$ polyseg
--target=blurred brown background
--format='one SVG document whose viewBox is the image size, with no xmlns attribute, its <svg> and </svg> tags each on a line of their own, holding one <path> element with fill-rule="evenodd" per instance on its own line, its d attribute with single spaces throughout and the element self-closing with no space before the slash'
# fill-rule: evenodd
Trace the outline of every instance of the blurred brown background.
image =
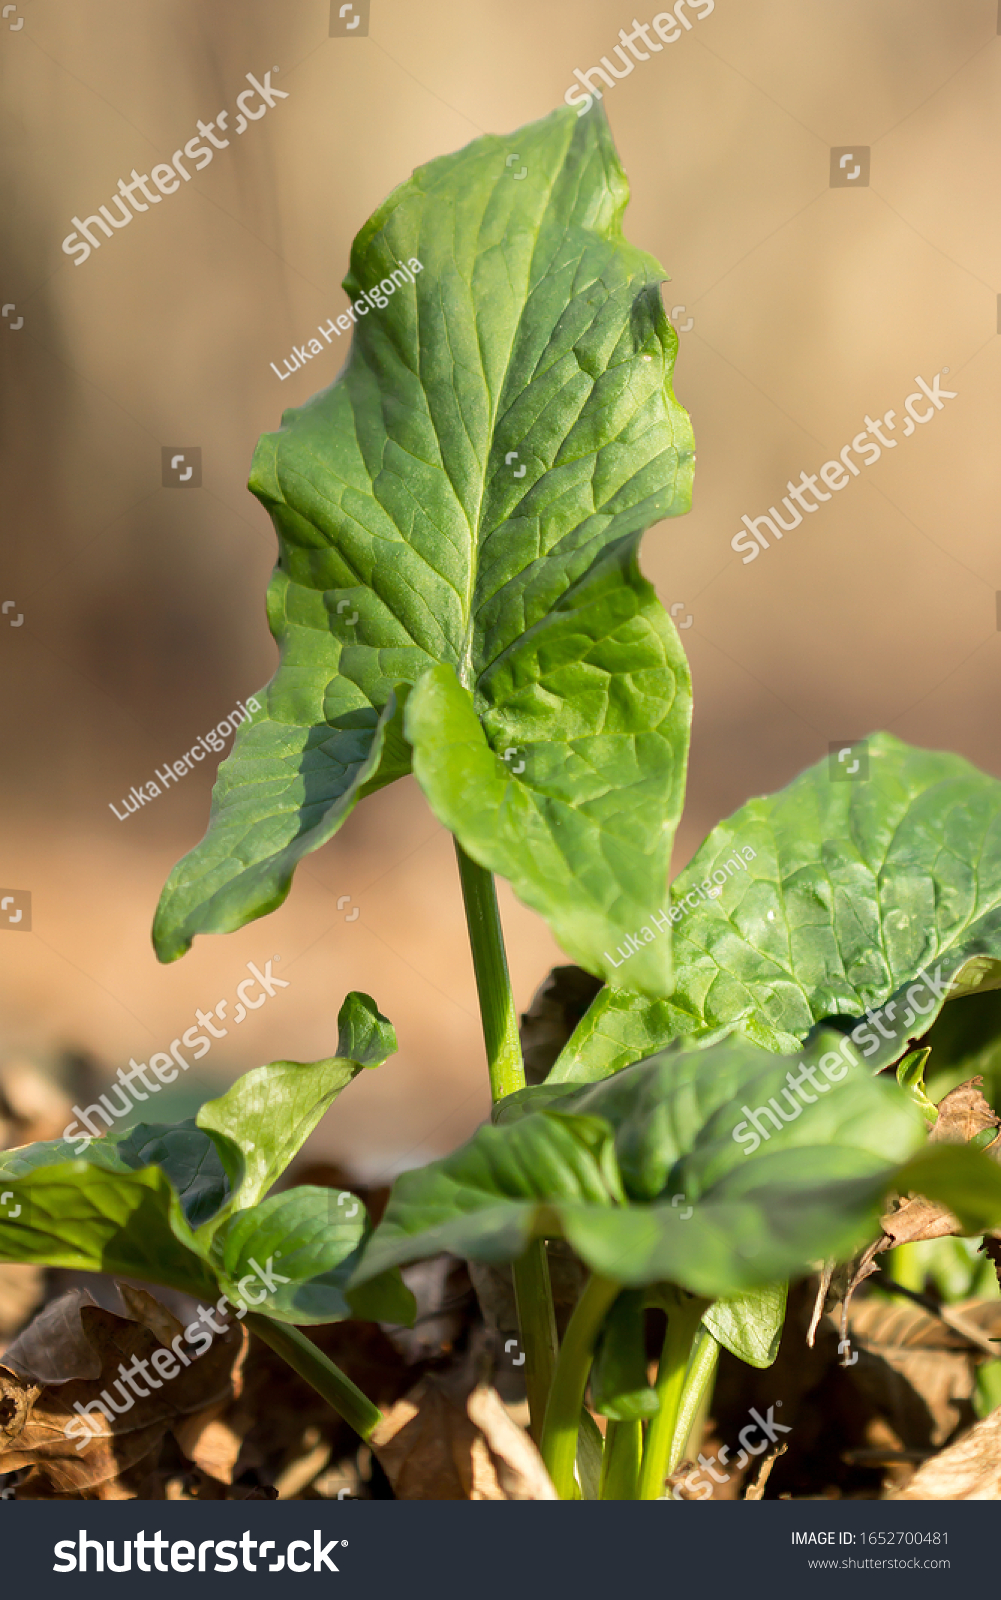
<svg viewBox="0 0 1001 1600">
<path fill-rule="evenodd" d="M 203 832 L 215 760 L 121 823 L 108 807 L 184 751 L 272 673 L 263 599 L 276 548 L 268 519 L 243 486 L 256 436 L 334 377 L 343 354 L 333 346 L 284 383 L 271 368 L 345 305 L 340 283 L 353 234 L 411 168 L 486 131 L 507 132 L 560 104 L 575 68 L 595 64 L 634 23 L 622 0 L 372 0 L 368 37 L 329 37 L 330 0 L 24 0 L 0 25 L 6 237 L 0 283 L 4 494 L 0 659 L 4 781 L 0 884 L 32 893 L 33 932 L 0 931 L 0 1048 L 44 1061 L 69 1046 L 92 1052 L 107 1070 L 161 1048 L 245 977 L 245 963 L 275 958 L 288 987 L 215 1046 L 199 1070 L 221 1080 L 276 1056 L 313 1059 L 334 1049 L 336 1009 L 348 988 L 369 990 L 398 1026 L 400 1055 L 353 1087 L 317 1138 L 369 1179 L 451 1147 L 487 1109 L 483 1055 L 451 845 L 410 781 L 365 802 L 335 841 L 303 864 L 286 907 L 234 936 L 205 939 L 170 969 L 154 962 L 147 929 L 168 868 Z M 954 749 L 998 775 L 998 451 L 1001 53 L 997 0 L 717 0 L 714 11 L 606 94 L 605 104 L 633 190 L 626 231 L 667 267 L 666 307 L 683 327 L 675 387 L 693 416 L 699 452 L 694 511 L 646 535 L 644 564 L 667 606 L 678 602 L 697 692 L 689 803 L 674 862 L 679 868 L 718 818 L 826 754 L 829 743 L 884 727 L 913 742 Z M 756 516 L 890 407 L 947 365 L 956 400 L 750 566 L 729 548 L 743 512 Z M 72 222 L 109 203 L 119 178 L 167 159 L 224 106 L 232 118 L 248 72 L 288 94 L 184 186 L 77 266 L 60 248 Z M 503 894 L 516 998 L 523 1008 L 558 953 L 542 922 Z M 868 187 L 830 187 L 830 149 L 858 142 L 872 151 Z M 161 446 L 201 448 L 201 488 L 161 487 Z"/>
</svg>

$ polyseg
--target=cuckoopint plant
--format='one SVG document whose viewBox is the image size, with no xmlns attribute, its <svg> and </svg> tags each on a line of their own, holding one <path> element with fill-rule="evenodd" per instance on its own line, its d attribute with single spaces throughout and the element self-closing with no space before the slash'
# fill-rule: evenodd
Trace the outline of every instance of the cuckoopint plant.
<svg viewBox="0 0 1001 1600">
<path fill-rule="evenodd" d="M 512 1270 L 533 1431 L 559 1496 L 659 1499 L 710 1389 L 720 1348 L 757 1367 L 775 1360 L 788 1283 L 825 1260 L 846 1261 L 877 1235 L 888 1197 L 917 1192 L 948 1207 L 970 1236 L 1001 1223 L 1001 1170 L 982 1150 L 928 1140 L 928 1100 L 907 1075 L 886 1075 L 954 1002 L 1001 987 L 1001 784 L 960 759 L 873 735 L 866 782 L 845 782 L 823 762 L 719 824 L 667 891 L 671 850 L 683 803 L 692 703 L 689 667 L 674 625 L 638 566 L 642 533 L 690 507 L 694 452 L 690 421 L 671 388 L 678 340 L 661 304 L 662 268 L 621 233 L 628 189 L 599 103 L 583 117 L 564 109 L 508 138 L 487 137 L 415 171 L 356 236 L 344 285 L 358 314 L 349 359 L 336 380 L 259 441 L 249 483 L 273 518 L 280 550 L 267 601 L 281 662 L 219 771 L 206 838 L 170 874 L 153 925 L 160 960 L 180 958 L 198 934 L 235 930 L 283 903 L 300 857 L 329 840 L 359 801 L 410 771 L 455 844 L 486 1049 L 494 1116 L 458 1151 L 400 1178 L 374 1230 L 358 1197 L 306 1187 L 268 1193 L 334 1098 L 396 1048 L 392 1028 L 369 996 L 347 996 L 334 1058 L 258 1067 L 188 1122 L 96 1138 L 78 1158 L 59 1140 L 0 1157 L 0 1181 L 24 1202 L 17 1218 L 0 1215 L 0 1258 L 107 1271 L 235 1300 L 252 1262 L 280 1256 L 282 1280 L 247 1319 L 366 1438 L 381 1414 L 299 1329 L 353 1316 L 401 1323 L 413 1312 L 399 1268 L 443 1250 Z M 604 984 L 542 1085 L 527 1087 L 495 889 L 497 873 L 544 919 L 567 954 Z M 562 1340 L 557 1338 L 546 1241 L 570 1246 L 587 1277 Z M 668 1318 L 657 1377 L 648 1381 L 644 1318 L 652 1307 Z M 397 291 L 373 307 L 367 292 L 388 279 Z M 408 259 L 423 269 L 401 284 L 392 275 Z"/>
</svg>

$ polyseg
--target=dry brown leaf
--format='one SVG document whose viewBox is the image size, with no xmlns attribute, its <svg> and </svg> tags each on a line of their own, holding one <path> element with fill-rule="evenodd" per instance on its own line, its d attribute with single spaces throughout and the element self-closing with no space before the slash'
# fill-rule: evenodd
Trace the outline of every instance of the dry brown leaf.
<svg viewBox="0 0 1001 1600">
<path fill-rule="evenodd" d="M 32 1383 L 6 1367 L 0 1366 L 0 1470 L 12 1470 L 3 1466 L 3 1452 L 8 1443 L 21 1433 L 27 1421 L 32 1405 L 40 1390 L 40 1386 Z"/>
<path fill-rule="evenodd" d="M 999 1119 L 982 1094 L 983 1077 L 978 1076 L 961 1084 L 944 1096 L 938 1105 L 938 1116 L 928 1136 L 930 1142 L 968 1143 L 986 1129 L 999 1127 Z"/>
<path fill-rule="evenodd" d="M 8 1348 L 4 1358 L 6 1364 L 24 1376 L 45 1384 L 58 1384 L 77 1379 L 92 1379 L 98 1377 L 102 1369 L 101 1356 L 88 1338 L 82 1324 L 81 1315 L 84 1307 L 94 1307 L 98 1304 L 87 1288 L 73 1288 L 47 1304 Z"/>
<path fill-rule="evenodd" d="M 171 1430 L 184 1455 L 208 1475 L 224 1484 L 232 1484 L 235 1467 L 241 1451 L 244 1437 L 254 1419 L 233 1407 L 227 1398 L 193 1414 L 175 1419 Z M 239 1393 L 239 1374 L 235 1374 L 234 1393 Z M 237 1360 L 241 1370 L 245 1352 Z"/>
<path fill-rule="evenodd" d="M 558 1498 L 533 1441 L 507 1414 L 495 1389 L 481 1382 L 470 1393 L 465 1383 L 431 1374 L 425 1377 L 409 1394 L 395 1404 L 369 1441 L 399 1500 L 552 1500 Z"/>
<path fill-rule="evenodd" d="M 168 1308 L 147 1291 L 123 1282 L 118 1282 L 116 1287 L 127 1312 L 134 1320 L 142 1324 L 167 1348 L 176 1337 L 184 1332 L 184 1325 Z"/>
<path fill-rule="evenodd" d="M 903 1489 L 887 1495 L 888 1500 L 1001 1500 L 1001 1407 L 951 1445 L 921 1466 Z"/>
<path fill-rule="evenodd" d="M 985 1130 L 999 1127 L 999 1119 L 982 1095 L 983 1078 L 978 1076 L 960 1085 L 945 1096 L 939 1104 L 937 1118 L 928 1136 L 928 1141 L 966 1144 Z M 875 1248 L 884 1249 L 897 1245 L 955 1235 L 962 1236 L 966 1231 L 956 1217 L 945 1207 L 919 1196 L 902 1199 L 881 1221 L 883 1236 Z M 995 1151 L 992 1143 L 988 1152 Z"/>
<path fill-rule="evenodd" d="M 94 1493 L 102 1485 L 101 1498 L 117 1493 L 109 1487 L 152 1454 L 177 1418 L 230 1399 L 248 1337 L 241 1326 L 216 1336 L 210 1348 L 200 1357 L 188 1352 L 189 1365 L 183 1366 L 145 1321 L 148 1316 L 166 1333 L 173 1321 L 166 1309 L 143 1291 L 133 1291 L 131 1306 L 143 1320 L 120 1316 L 82 1299 L 79 1291 L 72 1291 L 61 1314 L 50 1307 L 35 1323 L 52 1329 L 71 1375 L 40 1386 L 18 1432 L 0 1453 L 0 1472 L 34 1467 L 56 1494 Z M 21 1376 L 22 1384 L 45 1359 L 34 1323 L 17 1343 L 25 1369 Z M 156 1371 L 159 1384 L 150 1376 L 150 1360 L 158 1350 L 165 1352 Z M 91 1406 L 102 1401 L 111 1418 L 95 1407 L 85 1420 L 75 1408 Z M 126 1384 L 122 1368 L 134 1377 L 135 1389 Z M 128 1487 L 122 1482 L 119 1489 L 128 1497 Z"/>
<path fill-rule="evenodd" d="M 17 1501 L 38 1500 L 80 1500 L 111 1501 L 137 1499 L 150 1500 L 163 1499 L 163 1475 L 155 1469 L 155 1451 L 133 1465 L 124 1467 L 118 1476 L 84 1490 L 62 1491 L 55 1488 L 44 1468 L 34 1468 L 18 1482 L 16 1490 Z"/>
<path fill-rule="evenodd" d="M 748 1501 L 759 1501 L 763 1499 L 766 1485 L 776 1461 L 783 1455 L 787 1453 L 788 1445 L 783 1442 L 770 1451 L 763 1459 L 756 1477 L 749 1485 L 744 1495 L 744 1499 Z"/>
<path fill-rule="evenodd" d="M 852 1381 L 890 1425 L 904 1451 L 920 1451 L 940 1446 L 972 1416 L 971 1400 L 976 1365 L 982 1357 L 980 1346 L 944 1319 L 911 1303 L 886 1303 L 872 1298 L 853 1307 L 849 1319 L 850 1344 L 860 1359 L 850 1369 Z M 974 1337 L 1001 1332 L 1001 1302 L 976 1300 L 951 1308 L 961 1322 L 967 1322 Z"/>
<path fill-rule="evenodd" d="M 896 1209 L 881 1217 L 884 1238 L 878 1244 L 878 1249 L 887 1249 L 896 1245 L 956 1235 L 961 1237 L 966 1231 L 957 1218 L 946 1207 L 919 1196 L 914 1196 L 900 1202 Z"/>
<path fill-rule="evenodd" d="M 842 1330 L 855 1292 L 864 1280 L 877 1271 L 875 1255 L 898 1245 L 952 1236 L 965 1236 L 967 1232 L 956 1216 L 945 1207 L 918 1195 L 898 1199 L 880 1221 L 882 1233 L 859 1258 L 843 1299 Z M 928 1136 L 929 1142 L 967 1143 L 985 1130 L 1001 1126 L 998 1118 L 982 1094 L 982 1077 L 977 1076 L 958 1086 L 943 1098 L 938 1107 L 938 1116 Z M 999 1136 L 984 1153 L 1001 1161 L 1001 1140 Z M 1000 1284 L 1001 1269 L 995 1259 Z"/>
<path fill-rule="evenodd" d="M 554 1500 L 558 1498 L 538 1450 L 528 1433 L 512 1419 L 494 1388 L 486 1383 L 479 1383 L 467 1399 L 467 1414 L 474 1426 L 479 1429 L 490 1457 L 490 1464 L 501 1494 L 484 1494 L 482 1498 L 500 1498 L 510 1500 Z"/>
<path fill-rule="evenodd" d="M 920 1305 L 907 1297 L 908 1304 L 886 1303 L 881 1300 L 868 1300 L 854 1309 L 850 1319 L 852 1337 L 864 1339 L 868 1347 L 887 1345 L 897 1348 L 963 1349 L 972 1345 L 989 1357 L 997 1357 L 1001 1351 L 992 1341 L 1001 1338 L 1001 1300 L 979 1298 L 933 1308 Z"/>
</svg>

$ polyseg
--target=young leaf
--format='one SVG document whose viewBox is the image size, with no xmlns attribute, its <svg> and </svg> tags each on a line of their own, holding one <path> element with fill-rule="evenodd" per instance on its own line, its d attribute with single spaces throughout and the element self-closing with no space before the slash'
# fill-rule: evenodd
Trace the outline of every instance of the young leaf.
<svg viewBox="0 0 1001 1600">
<path fill-rule="evenodd" d="M 567 107 L 507 138 L 488 136 L 423 168 L 391 195 L 357 236 L 345 285 L 359 311 L 348 362 L 336 381 L 259 442 L 249 483 L 276 523 L 281 555 L 269 592 L 269 621 L 280 649 L 280 668 L 220 772 L 207 838 L 170 875 L 153 928 L 159 958 L 177 959 L 199 932 L 232 930 L 282 903 L 298 858 L 330 837 L 359 797 L 408 770 L 397 699 L 436 667 L 407 723 L 429 800 L 475 860 L 506 874 L 594 972 L 610 974 L 629 935 L 641 945 L 618 981 L 653 995 L 670 991 L 669 937 L 642 932 L 661 903 L 683 789 L 690 718 L 690 674 L 675 629 L 637 567 L 638 540 L 654 521 L 689 509 L 693 463 L 691 427 L 670 386 L 677 339 L 660 302 L 661 267 L 621 236 L 628 187 L 599 106 L 582 119 Z M 462 746 L 448 753 L 430 715 L 444 694 L 465 732 Z M 384 306 L 370 308 L 360 291 L 382 281 L 395 285 Z M 526 176 L 512 182 L 507 157 L 516 147 Z"/>
<path fill-rule="evenodd" d="M 796 1058 L 779 1057 L 736 1037 L 702 1052 L 665 1052 L 588 1088 L 549 1084 L 509 1097 L 498 1110 L 499 1126 L 484 1127 L 456 1153 L 397 1180 L 384 1218 L 365 1250 L 356 1282 L 396 1264 L 446 1250 L 495 1263 L 516 1258 L 533 1236 L 564 1236 L 591 1269 L 632 1288 L 666 1280 L 710 1298 L 726 1297 L 803 1272 L 818 1258 L 848 1254 L 876 1230 L 880 1198 L 894 1186 L 898 1167 L 924 1140 L 923 1119 L 895 1085 L 874 1079 L 826 1034 Z M 985 1206 L 1001 1215 L 1001 1196 L 989 1195 Z"/>
<path fill-rule="evenodd" d="M 234 1304 L 242 1297 L 278 1320 L 306 1323 L 356 1316 L 403 1323 L 413 1320 L 414 1299 L 394 1271 L 356 1292 L 343 1289 L 371 1226 L 362 1203 L 347 1193 L 301 1187 L 259 1203 L 338 1094 L 365 1065 L 377 1065 L 396 1045 L 394 1030 L 367 995 L 351 993 L 339 1012 L 339 1048 L 356 1054 L 314 1063 L 276 1062 L 246 1074 L 223 1096 L 204 1105 L 196 1118 L 177 1125 L 138 1125 L 120 1139 L 96 1139 L 76 1158 L 72 1142 L 52 1141 L 0 1155 L 0 1185 L 12 1195 L 0 1213 L 0 1258 L 133 1276 L 216 1301 L 222 1287 Z M 253 1280 L 245 1297 L 238 1285 L 249 1273 Z"/>
<path fill-rule="evenodd" d="M 245 1073 L 223 1096 L 203 1104 L 195 1118 L 177 1125 L 139 1125 L 119 1141 L 101 1140 L 90 1147 L 96 1160 L 107 1147 L 133 1171 L 153 1163 L 162 1169 L 176 1192 L 184 1219 L 191 1231 L 205 1228 L 206 1240 L 231 1212 L 255 1205 L 276 1182 L 335 1099 L 363 1068 L 378 1066 L 397 1048 L 396 1033 L 370 996 L 352 990 L 345 999 L 338 1015 L 338 1056 L 314 1063 L 277 1061 Z M 197 1250 L 205 1251 L 181 1226 L 182 1237 Z"/>
<path fill-rule="evenodd" d="M 552 1082 L 595 1081 L 677 1037 L 705 1045 L 734 1028 L 771 1050 L 791 1050 L 825 1017 L 862 1018 L 851 1033 L 873 1071 L 890 1064 L 932 1024 L 952 986 L 952 995 L 1001 985 L 1001 784 L 958 756 L 910 747 L 887 734 L 869 739 L 869 778 L 864 782 L 833 781 L 826 758 L 774 795 L 750 801 L 714 830 L 671 888 L 671 905 L 683 912 L 672 933 L 677 986 L 669 999 L 651 1003 L 608 987 L 599 994 L 549 1075 Z M 866 1009 L 880 1010 L 879 1027 L 864 1020 Z"/>
<path fill-rule="evenodd" d="M 606 1318 L 597 1343 L 590 1377 L 591 1403 L 596 1411 L 614 1421 L 633 1421 L 651 1416 L 660 1409 L 656 1392 L 648 1383 L 644 1319 L 644 1291 L 628 1290 L 620 1294 Z"/>
<path fill-rule="evenodd" d="M 281 1061 L 257 1068 L 242 1076 L 224 1095 L 201 1106 L 196 1123 L 216 1140 L 233 1184 L 232 1209 L 242 1209 L 256 1204 L 271 1188 L 336 1098 L 362 1069 L 379 1065 L 398 1047 L 394 1030 L 369 996 L 351 991 L 339 1011 L 339 1052 L 336 1057 L 313 1063 Z"/>
<path fill-rule="evenodd" d="M 745 1363 L 758 1368 L 767 1368 L 773 1364 L 777 1356 L 785 1317 L 788 1285 L 783 1282 L 767 1284 L 762 1288 L 734 1298 L 717 1300 L 704 1313 L 702 1322 L 717 1342 Z"/>
<path fill-rule="evenodd" d="M 230 1182 L 218 1146 L 207 1133 L 197 1126 L 194 1118 L 178 1124 L 136 1124 L 114 1147 L 120 1160 L 131 1170 L 136 1171 L 153 1166 L 159 1167 L 170 1180 L 187 1223 L 193 1230 L 217 1214 L 230 1197 Z"/>
<path fill-rule="evenodd" d="M 379 1010 L 373 998 L 360 991 L 350 991 L 338 1012 L 338 1042 L 337 1055 L 340 1059 L 357 1063 L 363 1067 L 375 1067 L 383 1064 L 398 1048 L 397 1036 L 392 1024 Z"/>
<path fill-rule="evenodd" d="M 233 1302 L 253 1297 L 253 1308 L 278 1320 L 300 1325 L 331 1322 L 355 1316 L 398 1323 L 413 1323 L 415 1300 L 397 1273 L 387 1273 L 347 1295 L 344 1288 L 357 1264 L 362 1241 L 372 1231 L 365 1208 L 357 1198 L 346 1193 L 302 1185 L 235 1214 L 214 1236 L 212 1254 L 221 1286 Z"/>
<path fill-rule="evenodd" d="M 924 1080 L 925 1069 L 931 1053 L 930 1047 L 910 1052 L 898 1064 L 896 1074 L 897 1082 L 909 1093 L 929 1124 L 934 1125 L 938 1115 L 938 1107 L 928 1096 Z"/>
</svg>

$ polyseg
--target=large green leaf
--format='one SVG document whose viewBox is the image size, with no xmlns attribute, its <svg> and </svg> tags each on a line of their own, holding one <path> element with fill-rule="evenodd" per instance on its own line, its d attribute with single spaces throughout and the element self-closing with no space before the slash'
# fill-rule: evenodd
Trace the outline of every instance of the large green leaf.
<svg viewBox="0 0 1001 1600">
<path fill-rule="evenodd" d="M 846 1042 L 827 1031 L 796 1057 L 780 1057 L 736 1036 L 704 1051 L 667 1051 L 589 1087 L 547 1084 L 509 1097 L 498 1109 L 499 1124 L 482 1128 L 456 1153 L 397 1180 L 383 1221 L 367 1245 L 356 1282 L 399 1263 L 447 1250 L 491 1263 L 512 1260 L 535 1237 L 564 1236 L 590 1268 L 632 1288 L 665 1280 L 707 1297 L 731 1296 L 805 1271 L 820 1257 L 845 1257 L 876 1232 L 880 1202 L 894 1186 L 897 1172 L 926 1137 L 922 1116 L 895 1083 L 873 1079 Z M 989 1180 L 982 1190 L 980 1217 L 1001 1216 L 1001 1197 Z M 1001 1177 L 987 1159 L 963 1152 L 969 1159 Z"/>
<path fill-rule="evenodd" d="M 606 977 L 614 971 L 616 942 L 658 907 L 666 874 L 668 837 L 664 824 L 664 787 L 674 760 L 670 744 L 659 738 L 637 739 L 607 727 L 601 738 L 576 741 L 574 750 L 563 737 L 521 743 L 533 753 L 532 777 L 513 783 L 510 769 L 495 754 L 475 710 L 473 695 L 461 686 L 451 667 L 439 667 L 426 674 L 409 698 L 405 726 L 414 748 L 414 772 L 438 816 L 458 836 L 469 855 L 509 880 L 517 896 L 545 916 L 563 950 L 590 970 Z M 656 928 L 638 944 L 628 976 L 645 992 L 659 995 L 669 987 L 670 944 L 664 928 Z M 623 809 L 622 792 L 610 788 L 613 771 L 628 782 L 629 809 Z M 670 810 L 670 831 L 676 826 L 682 791 L 680 783 Z"/>
<path fill-rule="evenodd" d="M 660 302 L 661 266 L 621 236 L 628 188 L 600 107 L 580 119 L 569 107 L 506 138 L 488 136 L 419 170 L 380 207 L 355 240 L 345 285 L 353 300 L 412 258 L 422 269 L 357 321 L 348 362 L 332 386 L 283 418 L 281 430 L 260 440 L 249 485 L 271 512 L 281 551 L 269 593 L 269 621 L 280 649 L 280 667 L 220 771 L 207 838 L 170 875 L 153 929 L 160 959 L 181 956 L 196 933 L 232 929 L 282 903 L 297 859 L 329 838 L 359 797 L 408 770 L 399 710 L 408 688 L 438 666 L 407 726 L 429 800 L 477 861 L 506 874 L 594 972 L 611 973 L 617 943 L 659 908 L 683 791 L 690 717 L 689 671 L 675 629 L 637 566 L 638 539 L 655 520 L 688 510 L 693 466 L 691 427 L 670 386 L 677 339 Z M 636 954 L 624 981 L 651 995 L 669 992 L 669 939 L 660 932 Z M 453 762 L 431 714 L 444 694 L 467 735 Z"/>
<path fill-rule="evenodd" d="M 751 800 L 713 831 L 671 889 L 671 906 L 680 914 L 673 930 L 676 988 L 669 999 L 651 1003 L 607 986 L 601 991 L 553 1068 L 552 1082 L 595 1081 L 676 1038 L 702 1045 L 735 1028 L 770 1050 L 791 1050 L 825 1017 L 861 1018 L 852 1035 L 873 1071 L 898 1059 L 939 1013 L 950 982 L 953 995 L 1001 985 L 1001 784 L 956 755 L 916 749 L 884 733 L 868 740 L 868 780 L 849 783 L 832 777 L 832 762 L 818 762 L 776 795 Z M 880 1011 L 877 1025 L 864 1020 L 866 1009 Z"/>
</svg>

